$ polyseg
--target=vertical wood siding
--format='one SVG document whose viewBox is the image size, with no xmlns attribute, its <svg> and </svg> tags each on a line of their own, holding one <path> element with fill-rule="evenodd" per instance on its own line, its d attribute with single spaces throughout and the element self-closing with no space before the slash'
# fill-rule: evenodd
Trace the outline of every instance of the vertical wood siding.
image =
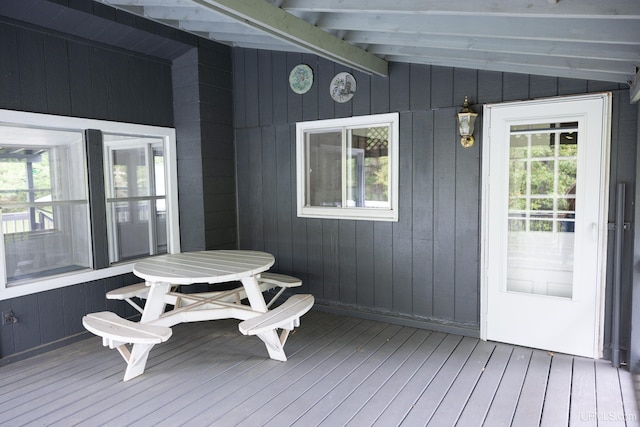
<svg viewBox="0 0 640 427">
<path fill-rule="evenodd" d="M 196 47 L 173 62 L 172 73 L 175 125 L 177 136 L 179 197 L 181 232 L 181 251 L 210 249 L 235 249 L 237 245 L 235 188 L 235 155 L 233 141 L 233 126 L 231 57 L 229 48 L 205 42 L 206 48 Z"/>
<path fill-rule="evenodd" d="M 82 39 L 28 28 L 16 22 L 0 20 L 0 108 L 161 126 L 176 127 L 178 144 L 178 180 L 183 250 L 195 250 L 236 247 L 235 154 L 233 140 L 233 97 L 232 93 L 231 52 L 228 47 L 190 37 L 184 37 L 194 48 L 167 39 L 168 44 L 176 45 L 174 62 L 131 52 Z M 104 299 L 107 291 L 140 281 L 133 274 L 129 274 L 13 299 L 0 301 L 0 311 L 12 310 L 19 322 L 0 329 L 0 364 L 64 343 L 85 332 L 80 320 L 85 313 L 108 309 L 126 318 L 138 314 L 126 303 Z M 141 48 L 140 44 L 147 42 L 159 47 L 157 35 L 131 30 L 128 43 Z M 123 43 L 122 32 L 112 28 L 114 44 Z M 77 16 L 76 12 L 65 15 L 68 19 Z M 131 24 L 141 25 L 144 20 L 137 20 Z M 83 19 L 94 20 L 94 16 L 87 15 Z M 108 37 L 103 30 L 99 37 Z M 152 25 L 148 30 L 152 32 L 156 27 Z"/>
<path fill-rule="evenodd" d="M 172 112 L 170 102 L 170 70 L 167 64 L 142 58 L 130 57 L 87 45 L 73 42 L 38 32 L 0 23 L 0 57 L 0 108 L 64 115 L 143 123 L 166 126 L 172 125 Z M 0 311 L 12 311 L 18 319 L 17 323 L 2 327 L 0 334 L 0 358 L 27 351 L 84 332 L 81 322 L 82 316 L 90 311 L 110 309 L 126 317 L 135 314 L 125 304 L 105 301 L 105 292 L 136 281 L 132 274 L 64 288 L 8 300 L 0 301 Z M 146 73 L 152 73 L 154 78 L 142 78 Z"/>
<path fill-rule="evenodd" d="M 477 336 L 479 329 L 480 269 L 480 232 L 482 119 L 477 120 L 476 145 L 468 150 L 460 147 L 455 118 L 466 94 L 477 112 L 482 113 L 482 104 L 603 91 L 614 92 L 611 169 L 611 188 L 619 181 L 627 181 L 633 188 L 635 177 L 635 106 L 629 105 L 628 91 L 617 84 L 421 65 L 391 63 L 389 78 L 366 75 L 311 55 L 257 52 L 249 49 L 234 49 L 234 65 L 237 147 L 239 235 L 241 249 L 267 250 L 276 256 L 275 269 L 303 278 L 304 291 L 313 293 L 318 302 L 339 310 L 361 315 L 388 316 Z M 295 122 L 300 121 L 392 112 L 400 111 L 400 218 L 397 223 L 339 220 L 304 219 L 296 217 L 295 146 Z M 351 71 L 357 80 L 357 92 L 350 102 L 339 104 L 330 99 L 328 87 L 331 78 L 340 71 Z M 314 72 L 314 83 L 308 94 L 298 95 L 288 88 L 288 73 L 298 63 L 309 64 Z M 630 292 L 631 261 L 628 255 L 625 259 L 625 295 Z M 628 325 L 629 313 L 624 312 L 623 324 Z M 607 331 L 611 308 L 607 305 Z M 632 200 L 633 190 L 629 187 L 627 198 Z"/>
</svg>

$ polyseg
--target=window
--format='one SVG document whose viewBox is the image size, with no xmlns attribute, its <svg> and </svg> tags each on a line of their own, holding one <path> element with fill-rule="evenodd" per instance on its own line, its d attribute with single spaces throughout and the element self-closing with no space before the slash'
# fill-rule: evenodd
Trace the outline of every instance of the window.
<svg viewBox="0 0 640 427">
<path fill-rule="evenodd" d="M 131 272 L 134 259 L 159 253 L 180 252 L 179 243 L 175 146 L 175 133 L 174 129 L 12 111 L 0 109 L 0 212 L 2 220 L 0 246 L 0 300 Z"/>
<path fill-rule="evenodd" d="M 91 246 L 89 228 L 89 207 L 87 191 L 83 132 L 65 131 L 46 128 L 36 129 L 5 125 L 1 125 L 2 145 L 0 152 L 0 204 L 2 211 L 2 231 L 5 259 L 5 275 L 7 284 L 91 267 Z"/>
<path fill-rule="evenodd" d="M 108 233 L 110 262 L 114 262 L 167 252 L 165 179 L 164 172 L 164 146 L 162 137 L 141 137 L 133 135 L 123 135 L 103 134 L 105 161 L 105 172 Z"/>
<path fill-rule="evenodd" d="M 306 122 L 297 123 L 296 147 L 297 151 L 297 211 L 299 217 L 331 218 L 367 220 L 398 221 L 398 127 L 399 117 L 397 113 L 386 114 Z"/>
<path fill-rule="evenodd" d="M 515 232 L 521 231 L 530 232 L 573 232 L 575 220 L 575 201 L 578 160 L 578 122 L 565 122 L 510 126 L 509 193 L 509 230 Z"/>
</svg>

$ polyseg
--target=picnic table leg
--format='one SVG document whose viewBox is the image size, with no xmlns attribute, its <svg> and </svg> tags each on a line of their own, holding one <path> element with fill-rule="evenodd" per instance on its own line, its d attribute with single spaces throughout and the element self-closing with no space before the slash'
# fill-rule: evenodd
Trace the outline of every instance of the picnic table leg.
<svg viewBox="0 0 640 427">
<path fill-rule="evenodd" d="M 127 362 L 127 366 L 124 377 L 123 381 L 127 381 L 140 375 L 144 372 L 144 371 L 149 354 L 150 350 L 153 348 L 154 344 L 140 344 L 138 343 L 133 345 L 129 358 Z"/>
<path fill-rule="evenodd" d="M 170 291 L 171 285 L 170 283 L 162 282 L 152 282 L 147 284 L 149 287 L 149 291 L 140 322 L 143 323 L 158 319 L 164 312 L 166 304 L 164 298 L 166 294 Z"/>
<path fill-rule="evenodd" d="M 268 311 L 263 295 L 260 291 L 258 281 L 253 275 L 242 279 L 241 280 L 252 309 L 265 313 Z M 282 361 L 287 361 L 286 356 L 277 331 L 275 329 L 257 335 L 265 344 L 271 359 Z"/>
<path fill-rule="evenodd" d="M 148 284 L 150 288 L 141 318 L 140 323 L 146 323 L 158 319 L 165 309 L 164 295 L 170 290 L 170 283 L 157 282 Z M 140 375 L 144 372 L 149 354 L 155 344 L 146 344 L 134 343 L 132 347 L 130 354 L 127 361 L 127 367 L 125 372 L 124 381 L 134 378 Z"/>
<path fill-rule="evenodd" d="M 259 285 L 257 279 L 253 276 L 240 279 L 252 309 L 260 312 L 265 314 L 268 310 L 264 298 L 260 290 Z"/>
<path fill-rule="evenodd" d="M 287 360 L 282 343 L 280 337 L 275 329 L 256 335 L 265 343 L 265 344 L 269 354 L 270 358 L 276 360 L 285 362 Z"/>
</svg>

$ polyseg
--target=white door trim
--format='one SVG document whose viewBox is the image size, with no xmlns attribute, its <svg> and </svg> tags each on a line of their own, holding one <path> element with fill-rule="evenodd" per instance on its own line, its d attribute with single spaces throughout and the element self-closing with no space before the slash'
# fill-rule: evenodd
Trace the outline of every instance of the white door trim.
<svg viewBox="0 0 640 427">
<path fill-rule="evenodd" d="M 489 156 L 491 125 L 491 112 L 498 108 L 520 107 L 528 105 L 540 105 L 553 103 L 590 100 L 597 99 L 603 101 L 602 154 L 600 185 L 602 196 L 599 207 L 601 218 L 607 219 L 609 196 L 611 111 L 611 92 L 573 96 L 557 97 L 526 101 L 518 101 L 484 105 L 483 124 L 483 137 L 482 170 L 481 243 L 481 278 L 481 296 L 480 336 L 482 340 L 487 340 L 488 318 L 488 255 L 489 207 L 487 202 L 490 191 L 489 184 L 490 172 L 489 168 L 490 160 Z M 596 315 L 597 328 L 595 340 L 597 344 L 596 354 L 602 357 L 604 329 L 604 317 L 606 276 L 607 228 L 602 226 L 600 240 L 601 244 L 598 249 L 600 262 L 598 268 L 599 284 L 596 299 L 599 305 Z"/>
</svg>

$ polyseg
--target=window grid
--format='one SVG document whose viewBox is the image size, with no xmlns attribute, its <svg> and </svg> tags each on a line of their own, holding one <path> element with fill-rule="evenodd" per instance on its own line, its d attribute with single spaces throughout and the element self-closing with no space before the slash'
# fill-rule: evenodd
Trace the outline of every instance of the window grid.
<svg viewBox="0 0 640 427">
<path fill-rule="evenodd" d="M 578 130 L 565 127 L 558 129 L 524 131 L 512 130 L 511 136 L 526 137 L 526 157 L 518 158 L 510 158 L 511 163 L 524 163 L 526 170 L 526 180 L 525 193 L 517 196 L 510 195 L 510 203 L 519 200 L 524 200 L 526 209 L 508 209 L 508 216 L 512 231 L 540 231 L 531 225 L 536 222 L 546 222 L 551 224 L 548 231 L 556 232 L 561 231 L 555 225 L 561 221 L 567 221 L 565 215 L 574 213 L 574 211 L 560 209 L 560 202 L 567 201 L 576 197 L 568 194 L 560 194 L 558 177 L 560 160 L 575 161 L 578 156 L 563 156 L 560 151 L 562 133 Z M 544 194 L 532 194 L 532 166 L 537 162 L 553 162 L 553 190 Z M 534 144 L 533 138 L 541 134 L 549 136 L 553 149 L 553 156 L 534 156 L 533 151 Z M 552 199 L 552 209 L 533 209 L 532 202 L 536 200 Z M 524 220 L 524 229 L 520 230 L 518 226 L 513 224 Z"/>
</svg>

